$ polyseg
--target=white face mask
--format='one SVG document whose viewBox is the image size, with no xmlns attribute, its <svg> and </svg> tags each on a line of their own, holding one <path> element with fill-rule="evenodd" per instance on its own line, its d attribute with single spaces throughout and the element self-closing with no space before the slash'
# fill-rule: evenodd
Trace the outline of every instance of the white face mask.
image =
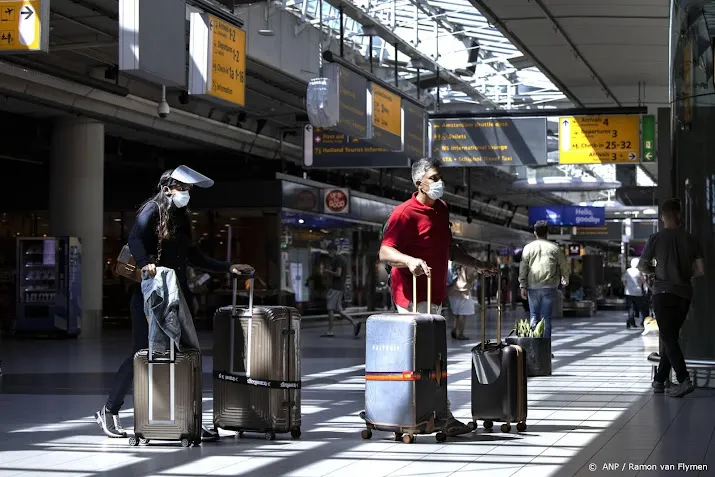
<svg viewBox="0 0 715 477">
<path fill-rule="evenodd" d="M 190 193 L 187 191 L 178 191 L 178 190 L 173 193 L 172 198 L 174 205 L 178 208 L 182 208 L 187 206 L 190 200 Z"/>
<path fill-rule="evenodd" d="M 440 181 L 434 182 L 430 185 L 429 189 L 426 193 L 430 199 L 434 200 L 438 200 L 443 196 L 444 192 L 444 183 L 441 179 Z"/>
</svg>

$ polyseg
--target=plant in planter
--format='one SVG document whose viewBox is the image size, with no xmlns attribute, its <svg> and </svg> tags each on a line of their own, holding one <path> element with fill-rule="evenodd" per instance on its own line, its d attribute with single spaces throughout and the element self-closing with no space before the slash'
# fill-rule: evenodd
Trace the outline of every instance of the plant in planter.
<svg viewBox="0 0 715 477">
<path fill-rule="evenodd" d="M 517 323 L 515 329 L 511 332 L 517 336 L 510 336 L 506 338 L 506 343 L 520 346 L 523 350 L 526 361 L 526 367 L 527 375 L 531 377 L 536 376 L 549 376 L 552 374 L 551 343 L 551 339 L 543 337 L 545 327 L 545 323 L 543 319 L 532 329 L 528 320 L 522 319 Z"/>
</svg>

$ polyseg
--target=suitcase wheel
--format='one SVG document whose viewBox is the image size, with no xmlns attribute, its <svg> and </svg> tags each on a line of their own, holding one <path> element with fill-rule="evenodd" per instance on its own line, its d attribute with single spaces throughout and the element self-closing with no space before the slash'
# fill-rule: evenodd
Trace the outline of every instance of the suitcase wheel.
<svg viewBox="0 0 715 477">
<path fill-rule="evenodd" d="M 501 425 L 501 432 L 504 433 L 509 433 L 511 429 L 511 425 L 509 423 L 505 423 Z"/>
<path fill-rule="evenodd" d="M 403 436 L 404 435 L 400 432 L 395 432 L 394 435 L 394 440 L 397 442 L 401 441 Z"/>
<path fill-rule="evenodd" d="M 291 437 L 294 439 L 299 439 L 301 436 L 301 432 L 300 428 L 296 428 L 298 429 L 292 429 L 290 433 L 291 433 Z"/>
<path fill-rule="evenodd" d="M 402 437 L 402 439 L 403 443 L 408 444 L 414 444 L 416 441 L 416 436 L 407 434 Z"/>
<path fill-rule="evenodd" d="M 149 439 L 141 438 L 139 440 L 139 444 L 143 445 L 147 445 L 150 441 Z"/>
<path fill-rule="evenodd" d="M 189 447 L 191 443 L 188 438 L 184 438 L 182 439 L 181 439 L 180 443 L 182 447 Z"/>
<path fill-rule="evenodd" d="M 371 439 L 372 435 L 372 431 L 368 429 L 366 429 L 361 431 L 361 437 L 366 440 Z"/>
<path fill-rule="evenodd" d="M 516 427 L 517 431 L 518 432 L 522 432 L 526 431 L 527 427 L 526 422 L 519 422 Z"/>
<path fill-rule="evenodd" d="M 271 431 L 267 432 L 264 434 L 265 439 L 270 441 L 275 440 L 276 436 L 275 432 Z"/>
<path fill-rule="evenodd" d="M 195 440 L 194 439 L 193 444 L 195 446 L 200 446 L 202 444 L 202 440 L 203 439 L 199 438 Z M 213 441 L 217 441 L 217 439 Z"/>
<path fill-rule="evenodd" d="M 483 423 L 483 426 L 485 430 L 491 430 L 493 427 L 493 421 L 487 420 L 486 419 Z"/>
<path fill-rule="evenodd" d="M 446 441 L 447 440 L 447 436 L 444 432 L 440 432 L 436 434 L 436 438 L 437 442 L 441 443 Z"/>
<path fill-rule="evenodd" d="M 467 424 L 467 426 L 471 431 L 475 431 L 473 430 L 477 429 L 477 423 L 475 422 L 471 422 Z"/>
<path fill-rule="evenodd" d="M 129 445 L 132 446 L 137 446 L 139 443 L 138 439 L 135 437 L 130 437 L 129 440 Z"/>
</svg>

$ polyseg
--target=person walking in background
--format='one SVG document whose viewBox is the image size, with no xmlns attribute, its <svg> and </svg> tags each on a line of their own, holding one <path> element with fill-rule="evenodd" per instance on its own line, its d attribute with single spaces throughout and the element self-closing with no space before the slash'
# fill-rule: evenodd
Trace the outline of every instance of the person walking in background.
<svg viewBox="0 0 715 477">
<path fill-rule="evenodd" d="M 522 299 L 528 299 L 530 311 L 530 323 L 533 330 L 542 318 L 545 323 L 544 338 L 551 338 L 551 326 L 552 310 L 555 303 L 559 280 L 564 287 L 568 285 L 569 270 L 565 255 L 561 248 L 555 243 L 548 240 L 548 225 L 546 221 L 537 221 L 534 226 L 534 232 L 536 239 L 524 247 L 520 265 L 519 280 Z"/>
<path fill-rule="evenodd" d="M 343 309 L 342 303 L 344 294 L 345 280 L 347 269 L 346 263 L 337 253 L 337 247 L 334 243 L 330 243 L 327 248 L 330 258 L 329 267 L 323 271 L 330 279 L 330 286 L 328 290 L 326 298 L 328 314 L 328 330 L 322 337 L 334 337 L 334 327 L 335 313 L 337 312 L 341 318 L 345 318 L 352 323 L 355 338 L 359 335 L 362 326 L 362 322 L 350 317 Z"/>
<path fill-rule="evenodd" d="M 474 269 L 468 269 L 460 265 L 450 261 L 448 266 L 452 279 L 448 287 L 447 294 L 450 308 L 454 317 L 454 324 L 451 333 L 451 337 L 456 340 L 468 340 L 464 333 L 467 317 L 475 315 L 475 302 L 471 297 L 471 289 L 478 278 L 480 274 Z"/>
<path fill-rule="evenodd" d="M 655 318 L 659 328 L 660 358 L 658 369 L 652 384 L 655 393 L 665 393 L 665 384 L 673 368 L 679 383 L 667 391 L 670 397 L 683 397 L 694 390 L 679 342 L 680 331 L 689 311 L 693 293 L 692 279 L 704 276 L 705 266 L 699 240 L 682 227 L 680 202 L 676 199 L 667 199 L 660 207 L 664 228 L 649 238 L 637 267 L 646 274 L 654 274 L 652 289 L 652 296 Z"/>
<path fill-rule="evenodd" d="M 631 267 L 626 270 L 623 274 L 622 279 L 625 289 L 625 293 L 628 310 L 627 329 L 638 327 L 634 317 L 638 315 L 641 321 L 639 326 L 643 327 L 646 314 L 646 305 L 644 293 L 645 280 L 643 274 L 638 268 L 639 258 L 633 258 L 631 261 Z"/>
</svg>

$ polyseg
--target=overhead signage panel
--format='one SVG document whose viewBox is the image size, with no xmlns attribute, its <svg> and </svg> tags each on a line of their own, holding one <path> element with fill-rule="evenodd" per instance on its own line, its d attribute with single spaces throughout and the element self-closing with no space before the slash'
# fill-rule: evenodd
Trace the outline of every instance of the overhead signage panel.
<svg viewBox="0 0 715 477">
<path fill-rule="evenodd" d="M 19 52 L 26 53 L 37 51 L 47 52 L 49 45 L 50 0 L 34 0 L 14 1 L 0 0 L 0 53 L 15 53 Z"/>
<path fill-rule="evenodd" d="M 189 93 L 235 106 L 245 106 L 246 58 L 246 33 L 238 27 L 211 15 L 200 12 L 191 12 Z"/>
<path fill-rule="evenodd" d="M 426 120 L 425 109 L 409 101 L 402 101 L 403 119 L 403 150 L 406 156 L 413 160 L 419 159 L 425 156 Z"/>
<path fill-rule="evenodd" d="M 349 136 L 339 131 L 314 128 L 310 125 L 306 125 L 304 129 L 304 164 L 308 167 L 337 169 L 342 168 L 406 168 L 410 166 L 408 157 L 400 152 L 393 152 L 383 147 L 377 146 L 365 140 Z"/>
<path fill-rule="evenodd" d="M 392 151 L 397 151 L 402 150 L 403 146 L 402 139 L 402 114 L 401 97 L 376 84 L 372 83 L 372 100 L 373 104 L 372 113 L 372 141 Z"/>
<path fill-rule="evenodd" d="M 563 214 L 562 206 L 529 206 L 528 211 L 529 225 L 532 226 L 539 221 L 545 221 L 550 225 L 557 226 L 562 225 L 562 212 Z"/>
<path fill-rule="evenodd" d="M 444 166 L 491 166 L 500 165 L 513 166 L 546 164 L 547 157 L 546 128 L 546 118 L 501 118 L 497 119 L 480 119 L 462 120 L 440 119 L 431 120 L 431 146 L 432 156 L 441 160 Z"/>
<path fill-rule="evenodd" d="M 538 221 L 546 221 L 549 225 L 558 226 L 566 226 L 589 227 L 605 226 L 605 208 L 599 207 L 565 206 L 555 205 L 553 206 L 535 206 L 529 207 L 529 224 L 533 225 Z"/>
<path fill-rule="evenodd" d="M 325 66 L 327 68 L 335 68 L 336 72 L 332 76 L 338 78 L 338 86 L 339 120 L 336 129 L 350 136 L 361 138 L 368 138 L 368 128 L 367 93 L 368 83 L 366 79 L 343 67 L 337 64 L 333 63 Z"/>
<path fill-rule="evenodd" d="M 572 240 L 585 241 L 609 241 L 622 242 L 622 224 L 619 222 L 607 222 L 605 226 L 595 227 L 574 227 L 571 237 Z"/>
<path fill-rule="evenodd" d="M 632 223 L 632 236 L 634 241 L 647 241 L 651 235 L 655 234 L 658 230 L 658 220 L 652 220 L 650 221 L 640 221 Z"/>
<path fill-rule="evenodd" d="M 623 115 L 621 116 L 599 116 L 563 117 L 559 119 L 559 164 L 597 164 L 638 163 L 640 159 L 640 117 L 636 115 Z"/>
</svg>

